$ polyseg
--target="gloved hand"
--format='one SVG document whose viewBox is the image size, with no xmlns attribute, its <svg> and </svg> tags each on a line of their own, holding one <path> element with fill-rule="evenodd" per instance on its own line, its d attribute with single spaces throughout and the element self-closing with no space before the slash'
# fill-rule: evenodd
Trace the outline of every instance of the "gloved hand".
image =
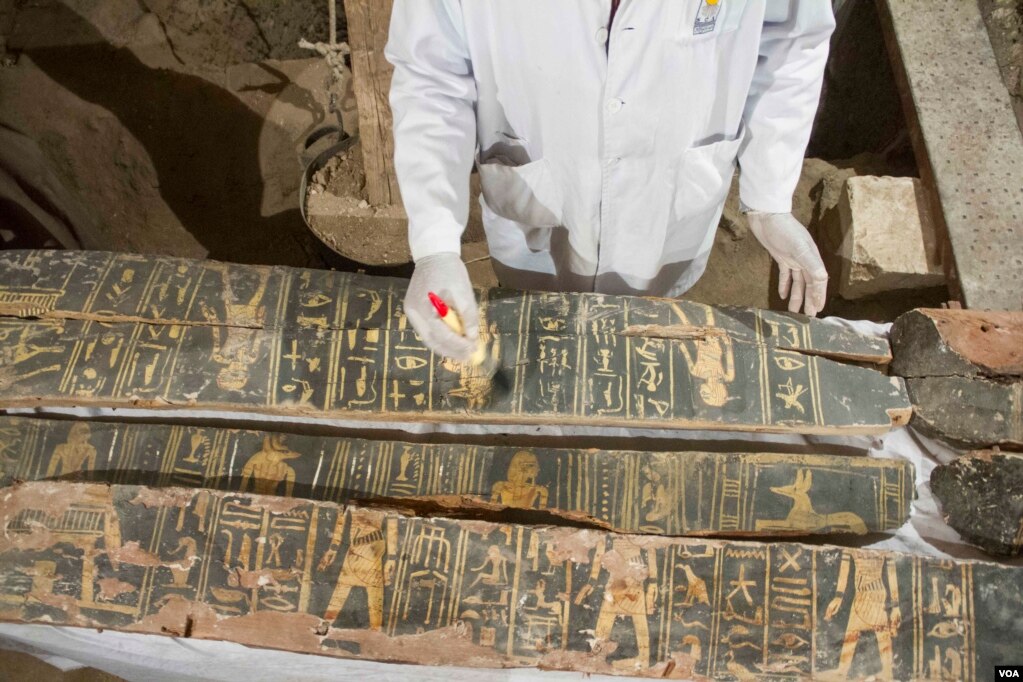
<svg viewBox="0 0 1023 682">
<path fill-rule="evenodd" d="M 752 211 L 746 213 L 751 231 L 779 265 L 779 297 L 789 300 L 788 311 L 796 313 L 802 307 L 806 315 L 815 316 L 825 305 L 827 292 L 828 274 L 816 245 L 806 228 L 790 213 L 773 214 Z"/>
<path fill-rule="evenodd" d="M 421 258 L 417 261 L 405 298 L 404 307 L 407 318 L 427 346 L 435 353 L 459 361 L 468 361 L 477 348 L 479 317 L 477 303 L 467 270 L 459 255 L 451 252 L 443 252 Z M 465 331 L 465 336 L 459 336 L 443 322 L 427 295 L 433 291 L 459 316 Z"/>
</svg>

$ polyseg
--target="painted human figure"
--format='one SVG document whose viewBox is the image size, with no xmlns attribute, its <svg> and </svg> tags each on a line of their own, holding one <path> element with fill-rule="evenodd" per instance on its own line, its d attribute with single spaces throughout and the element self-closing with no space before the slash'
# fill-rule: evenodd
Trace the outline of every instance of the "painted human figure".
<svg viewBox="0 0 1023 682">
<path fill-rule="evenodd" d="M 650 663 L 650 649 L 648 617 L 654 613 L 658 594 L 656 557 L 654 550 L 641 548 L 626 538 L 615 538 L 609 552 L 603 542 L 597 544 L 591 570 L 590 582 L 581 589 L 574 600 L 578 606 L 593 590 L 593 586 L 604 569 L 608 574 L 594 632 L 594 638 L 596 642 L 609 641 L 615 621 L 620 617 L 627 617 L 632 620 L 635 632 L 637 654 L 634 658 L 617 660 L 612 664 L 618 668 L 647 667 Z"/>
<path fill-rule="evenodd" d="M 212 323 L 221 322 L 212 326 L 214 337 L 213 360 L 223 366 L 217 376 L 217 385 L 221 390 L 241 391 L 249 381 L 249 367 L 257 361 L 261 340 L 260 334 L 265 319 L 265 306 L 262 302 L 269 276 L 268 271 L 259 271 L 259 284 L 247 303 L 236 302 L 230 280 L 228 268 L 224 267 L 220 271 L 223 287 L 223 295 L 227 323 L 218 319 L 215 311 L 203 304 L 203 315 Z"/>
<path fill-rule="evenodd" d="M 341 612 L 353 588 L 363 588 L 366 594 L 370 630 L 380 630 L 383 623 L 384 588 L 391 580 L 396 562 L 397 538 L 397 523 L 395 519 L 388 518 L 385 525 L 381 523 L 381 515 L 369 512 L 353 511 L 348 514 L 342 513 L 338 516 L 329 546 L 317 566 L 321 572 L 327 569 L 335 560 L 343 538 L 346 518 L 350 516 L 349 544 L 336 585 L 323 618 L 332 623 Z"/>
<path fill-rule="evenodd" d="M 66 443 L 60 444 L 55 448 L 48 465 L 46 476 L 49 478 L 60 475 L 65 475 L 95 468 L 97 455 L 97 451 L 89 442 L 91 432 L 88 424 L 84 422 L 77 422 L 71 426 Z"/>
<path fill-rule="evenodd" d="M 852 603 L 837 670 L 842 677 L 848 677 L 853 663 L 859 638 L 866 632 L 873 632 L 876 638 L 882 670 L 881 679 L 893 679 L 893 638 L 901 623 L 901 614 L 896 569 L 894 563 L 887 563 L 883 556 L 871 554 L 858 554 L 853 556 L 846 552 L 842 558 L 835 595 L 825 611 L 825 620 L 830 621 L 841 609 L 851 566 L 855 569 Z M 887 576 L 887 590 L 884 584 Z"/>
<path fill-rule="evenodd" d="M 544 509 L 547 505 L 549 492 L 547 487 L 537 483 L 537 477 L 539 473 L 539 463 L 534 453 L 524 450 L 520 450 L 512 458 L 509 464 L 506 476 L 507 480 L 496 482 L 492 488 L 491 502 L 517 508 Z"/>
<path fill-rule="evenodd" d="M 443 368 L 458 375 L 458 386 L 447 391 L 448 396 L 460 398 L 466 401 L 466 409 L 477 410 L 483 408 L 489 403 L 493 388 L 493 377 L 486 367 L 486 363 L 478 364 L 471 362 L 459 362 L 446 357 L 440 364 Z M 480 342 L 486 349 L 491 361 L 500 362 L 500 338 L 497 334 L 496 325 L 487 326 L 485 313 L 481 308 Z"/>
<path fill-rule="evenodd" d="M 292 497 L 296 471 L 285 461 L 300 457 L 300 453 L 291 450 L 284 445 L 282 436 L 278 434 L 265 436 L 261 450 L 248 459 L 242 470 L 241 475 L 240 492 L 247 492 L 251 486 L 252 492 L 258 494 L 273 495 L 277 494 L 280 483 L 284 482 L 285 486 L 284 496 Z"/>
<path fill-rule="evenodd" d="M 729 398 L 727 385 L 735 380 L 734 353 L 732 343 L 729 335 L 708 333 L 692 338 L 696 351 L 691 353 L 686 342 L 679 343 L 679 348 L 685 359 L 687 367 L 693 379 L 699 381 L 698 394 L 705 404 L 714 407 L 723 407 Z M 678 305 L 672 305 L 682 324 L 691 324 L 686 315 Z M 710 331 L 715 324 L 713 311 L 708 308 L 706 316 L 706 326 Z"/>
<path fill-rule="evenodd" d="M 643 520 L 649 522 L 660 522 L 671 513 L 671 499 L 665 484 L 663 473 L 655 466 L 647 464 L 642 467 L 641 471 L 645 481 L 641 490 L 641 505 L 643 512 Z M 656 525 L 650 528 L 658 528 Z"/>
</svg>

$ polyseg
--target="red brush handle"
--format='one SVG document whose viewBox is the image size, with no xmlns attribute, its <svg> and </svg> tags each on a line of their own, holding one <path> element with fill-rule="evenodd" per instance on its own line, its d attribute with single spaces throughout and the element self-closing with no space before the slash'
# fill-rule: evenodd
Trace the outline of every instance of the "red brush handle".
<svg viewBox="0 0 1023 682">
<path fill-rule="evenodd" d="M 449 311 L 449 307 L 438 295 L 433 292 L 428 292 L 429 299 L 435 308 L 439 316 L 442 318 L 446 317 Z"/>
</svg>

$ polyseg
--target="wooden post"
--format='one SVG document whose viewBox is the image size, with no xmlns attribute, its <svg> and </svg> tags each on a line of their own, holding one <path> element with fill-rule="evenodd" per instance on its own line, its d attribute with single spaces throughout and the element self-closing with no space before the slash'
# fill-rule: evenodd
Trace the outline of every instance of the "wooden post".
<svg viewBox="0 0 1023 682">
<path fill-rule="evenodd" d="M 400 196 L 393 162 L 394 146 L 392 131 L 392 118 L 388 97 L 393 69 L 384 56 L 392 8 L 392 0 L 344 0 L 353 74 L 353 83 L 359 111 L 359 126 L 369 203 L 375 205 L 401 204 Z"/>
</svg>

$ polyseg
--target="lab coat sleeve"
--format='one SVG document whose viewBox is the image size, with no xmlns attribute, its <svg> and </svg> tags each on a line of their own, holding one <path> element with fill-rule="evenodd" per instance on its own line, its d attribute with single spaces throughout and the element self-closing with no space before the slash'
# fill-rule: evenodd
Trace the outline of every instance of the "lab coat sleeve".
<svg viewBox="0 0 1023 682">
<path fill-rule="evenodd" d="M 385 55 L 394 67 L 390 96 L 393 119 L 395 167 L 403 202 L 409 218 L 409 242 L 414 261 L 437 252 L 460 252 L 460 238 L 468 218 L 469 178 L 474 158 L 476 134 L 475 117 L 476 90 L 459 0 L 395 0 Z"/>
<path fill-rule="evenodd" d="M 766 0 L 767 4 L 757 66 L 744 111 L 747 133 L 739 154 L 741 202 L 749 209 L 769 213 L 790 213 L 792 206 L 792 197 L 801 173 L 802 163 L 819 100 L 824 71 L 829 51 L 829 40 L 835 26 L 831 0 Z"/>
</svg>

